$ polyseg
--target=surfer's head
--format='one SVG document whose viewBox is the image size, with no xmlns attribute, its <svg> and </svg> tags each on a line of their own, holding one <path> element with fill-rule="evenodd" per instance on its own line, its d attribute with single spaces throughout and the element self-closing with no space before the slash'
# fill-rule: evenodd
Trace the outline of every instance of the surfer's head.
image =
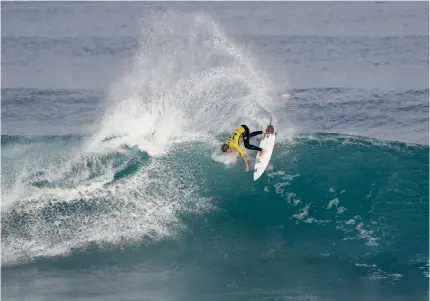
<svg viewBox="0 0 430 301">
<path fill-rule="evenodd" d="M 222 152 L 227 152 L 228 150 L 228 145 L 227 144 L 223 144 L 221 147 Z"/>
</svg>

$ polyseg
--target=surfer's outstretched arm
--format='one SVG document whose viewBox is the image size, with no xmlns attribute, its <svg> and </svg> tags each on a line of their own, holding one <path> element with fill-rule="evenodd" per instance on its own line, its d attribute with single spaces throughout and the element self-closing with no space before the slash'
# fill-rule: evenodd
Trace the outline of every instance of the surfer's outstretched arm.
<svg viewBox="0 0 430 301">
<path fill-rule="evenodd" d="M 247 160 L 246 155 L 242 154 L 244 155 L 241 156 L 244 162 L 245 166 L 245 171 L 248 172 L 249 170 L 248 164 Z"/>
</svg>

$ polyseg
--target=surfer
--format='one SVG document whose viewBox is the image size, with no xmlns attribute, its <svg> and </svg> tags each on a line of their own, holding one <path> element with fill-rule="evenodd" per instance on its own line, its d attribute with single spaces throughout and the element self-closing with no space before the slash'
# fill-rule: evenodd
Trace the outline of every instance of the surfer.
<svg viewBox="0 0 430 301">
<path fill-rule="evenodd" d="M 222 152 L 231 152 L 236 150 L 239 153 L 243 160 L 245 165 L 245 171 L 248 172 L 249 170 L 248 164 L 246 156 L 244 152 L 239 145 L 239 140 L 241 136 L 243 139 L 245 148 L 259 151 L 259 156 L 264 155 L 265 151 L 261 148 L 257 146 L 249 144 L 249 140 L 250 138 L 261 134 L 265 134 L 265 131 L 255 131 L 250 134 L 249 128 L 245 125 L 241 125 L 237 127 L 225 143 L 221 147 Z"/>
</svg>

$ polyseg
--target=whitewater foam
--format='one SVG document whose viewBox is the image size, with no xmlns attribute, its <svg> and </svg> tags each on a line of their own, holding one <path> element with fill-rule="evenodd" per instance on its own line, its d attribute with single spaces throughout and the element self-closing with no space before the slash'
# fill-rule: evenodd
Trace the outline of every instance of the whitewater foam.
<svg viewBox="0 0 430 301">
<path fill-rule="evenodd" d="M 113 85 L 106 99 L 105 109 L 94 127 L 98 130 L 78 148 L 61 155 L 40 152 L 40 156 L 18 174 L 14 187 L 7 193 L 10 200 L 7 208 L 2 208 L 3 218 L 2 260 L 5 264 L 30 260 L 42 256 L 66 255 L 75 248 L 83 248 L 89 244 L 106 245 L 116 245 L 125 242 L 150 242 L 176 235 L 185 228 L 178 217 L 187 212 L 198 214 L 211 208 L 211 200 L 199 195 L 199 188 L 191 170 L 183 169 L 175 170 L 170 160 L 165 161 L 170 149 L 180 141 L 202 139 L 206 141 L 216 140 L 218 134 L 229 131 L 239 123 L 246 123 L 251 127 L 259 127 L 270 118 L 270 109 L 274 103 L 269 95 L 270 83 L 260 70 L 256 69 L 251 61 L 251 55 L 237 45 L 223 33 L 215 21 L 203 14 L 176 14 L 169 11 L 150 20 L 143 28 L 141 41 L 131 67 Z M 130 166 L 136 171 L 117 180 L 117 176 Z M 219 158 L 222 163 L 233 164 L 236 158 Z"/>
<path fill-rule="evenodd" d="M 175 173 L 166 166 L 154 160 L 144 171 L 110 185 L 99 185 L 95 183 L 85 187 L 54 189 L 36 189 L 31 196 L 23 199 L 3 216 L 3 231 L 8 234 L 2 239 L 2 260 L 5 264 L 30 260 L 39 256 L 67 255 L 72 249 L 94 244 L 101 246 L 143 241 L 152 242 L 167 237 L 173 237 L 184 229 L 178 215 L 188 212 L 198 213 L 210 209 L 210 200 L 200 196 L 191 176 L 183 174 L 181 179 L 175 178 Z"/>
</svg>

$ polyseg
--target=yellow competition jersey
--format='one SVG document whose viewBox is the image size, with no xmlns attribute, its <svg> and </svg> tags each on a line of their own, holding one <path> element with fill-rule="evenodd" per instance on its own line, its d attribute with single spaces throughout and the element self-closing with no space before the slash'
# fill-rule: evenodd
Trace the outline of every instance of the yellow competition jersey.
<svg viewBox="0 0 430 301">
<path fill-rule="evenodd" d="M 236 128 L 232 134 L 228 139 L 226 143 L 228 146 L 229 150 L 234 149 L 243 157 L 244 156 L 244 152 L 239 146 L 239 139 L 244 131 L 245 133 L 245 129 L 241 126 L 240 126 Z"/>
</svg>

